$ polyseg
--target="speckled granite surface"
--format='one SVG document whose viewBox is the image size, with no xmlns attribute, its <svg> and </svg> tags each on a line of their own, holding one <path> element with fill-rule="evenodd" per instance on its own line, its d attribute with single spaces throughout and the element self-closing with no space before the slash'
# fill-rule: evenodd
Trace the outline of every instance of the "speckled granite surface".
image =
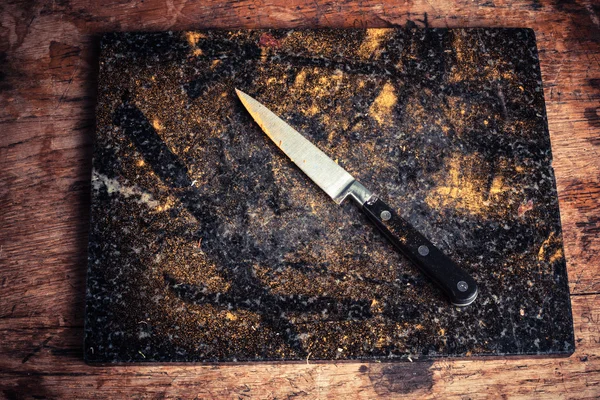
<svg viewBox="0 0 600 400">
<path fill-rule="evenodd" d="M 552 160 L 534 33 L 526 29 L 430 30 L 368 30 L 280 31 L 219 31 L 148 34 L 107 34 L 102 42 L 93 181 L 84 354 L 89 362 L 350 359 L 413 359 L 425 356 L 531 355 L 569 354 L 574 348 L 573 329 Z M 236 98 L 234 87 L 240 88 L 279 114 L 390 204 L 477 280 L 481 291 L 476 303 L 462 309 L 451 306 L 443 295 L 401 256 L 349 201 L 340 208 L 304 176 L 261 131 Z"/>
</svg>

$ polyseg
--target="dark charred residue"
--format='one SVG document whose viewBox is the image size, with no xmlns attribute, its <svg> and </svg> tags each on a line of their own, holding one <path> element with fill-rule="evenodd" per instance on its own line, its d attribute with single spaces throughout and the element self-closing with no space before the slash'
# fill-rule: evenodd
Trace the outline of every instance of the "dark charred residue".
<svg viewBox="0 0 600 400">
<path fill-rule="evenodd" d="M 375 390 L 379 395 L 402 394 L 407 394 L 421 390 L 427 391 L 433 386 L 433 373 L 430 369 L 432 361 L 417 360 L 409 365 L 403 364 L 393 365 L 379 364 L 371 367 L 367 372 Z"/>
</svg>

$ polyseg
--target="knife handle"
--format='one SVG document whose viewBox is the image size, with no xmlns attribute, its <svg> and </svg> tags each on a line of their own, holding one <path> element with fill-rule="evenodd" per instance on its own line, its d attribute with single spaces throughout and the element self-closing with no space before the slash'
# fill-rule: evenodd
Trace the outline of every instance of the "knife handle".
<svg viewBox="0 0 600 400">
<path fill-rule="evenodd" d="M 421 269 L 421 271 L 444 291 L 454 305 L 465 306 L 473 302 L 478 294 L 477 284 L 472 277 L 456 265 L 451 259 L 446 256 L 409 223 L 398 215 L 385 203 L 377 197 L 373 197 L 362 205 L 362 209 L 368 217 L 402 253 Z"/>
</svg>

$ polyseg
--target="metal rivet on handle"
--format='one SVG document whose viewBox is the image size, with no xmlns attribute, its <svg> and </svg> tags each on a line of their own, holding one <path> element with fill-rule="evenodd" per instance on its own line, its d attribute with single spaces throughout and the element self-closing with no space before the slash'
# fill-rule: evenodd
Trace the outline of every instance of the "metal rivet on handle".
<svg viewBox="0 0 600 400">
<path fill-rule="evenodd" d="M 386 221 L 390 219 L 391 217 L 391 213 L 388 211 L 386 210 L 381 212 L 380 216 L 383 221 Z"/>
<path fill-rule="evenodd" d="M 429 249 L 426 245 L 422 245 L 418 247 L 418 253 L 422 256 L 427 256 L 429 253 Z"/>
<path fill-rule="evenodd" d="M 467 291 L 468 287 L 468 284 L 464 281 L 459 281 L 457 284 L 457 289 L 462 292 L 463 292 Z"/>
</svg>

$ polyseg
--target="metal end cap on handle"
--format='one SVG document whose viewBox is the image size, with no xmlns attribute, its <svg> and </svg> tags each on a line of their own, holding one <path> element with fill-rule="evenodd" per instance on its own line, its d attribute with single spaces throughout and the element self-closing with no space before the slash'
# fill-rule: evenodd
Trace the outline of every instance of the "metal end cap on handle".
<svg viewBox="0 0 600 400">
<path fill-rule="evenodd" d="M 461 307 L 467 306 L 474 302 L 475 300 L 478 296 L 478 289 L 476 286 L 475 290 L 472 295 L 464 299 L 463 299 L 452 301 L 452 304 L 456 306 Z M 457 284 L 460 285 L 462 281 Z"/>
</svg>

